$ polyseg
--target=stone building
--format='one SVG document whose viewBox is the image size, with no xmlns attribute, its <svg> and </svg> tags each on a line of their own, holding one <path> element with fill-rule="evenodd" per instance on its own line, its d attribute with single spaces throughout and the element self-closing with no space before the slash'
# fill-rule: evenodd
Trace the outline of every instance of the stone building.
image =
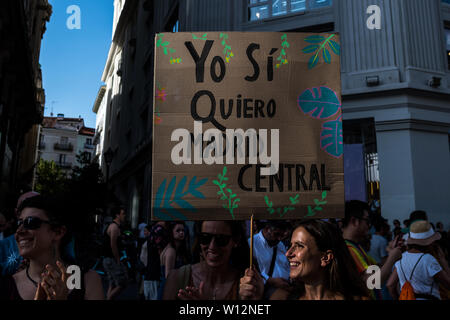
<svg viewBox="0 0 450 320">
<path fill-rule="evenodd" d="M 361 168 L 356 178 L 365 180 L 356 187 L 360 192 L 354 196 L 352 183 L 346 183 L 349 189 L 348 198 L 360 198 L 367 201 L 380 197 L 382 215 L 391 219 L 406 219 L 413 209 L 422 209 L 427 211 L 432 221 L 450 222 L 450 156 L 449 143 L 450 121 L 450 76 L 449 72 L 450 30 L 450 5 L 448 0 L 384 0 L 158 0 L 124 1 L 116 0 L 112 43 L 102 79 L 106 85 L 105 100 L 104 149 L 110 148 L 114 151 L 110 182 L 116 193 L 128 207 L 134 227 L 140 217 L 146 218 L 150 216 L 153 73 L 153 50 L 155 33 L 185 31 L 191 32 L 212 31 L 338 32 L 341 40 L 341 72 L 346 174 L 353 168 Z M 371 4 L 379 7 L 380 29 L 369 28 L 367 19 L 378 10 L 366 12 Z"/>
<path fill-rule="evenodd" d="M 91 161 L 94 157 L 95 147 L 93 143 L 93 139 L 95 134 L 95 129 L 85 127 L 83 118 L 65 118 L 63 114 L 60 114 L 56 117 L 44 117 L 40 134 L 39 145 L 39 154 L 38 158 L 48 161 L 53 161 L 65 172 L 70 174 L 72 167 L 81 165 L 77 161 L 76 156 L 82 153 L 86 153 L 87 159 Z"/>
<path fill-rule="evenodd" d="M 53 10 L 47 0 L 2 0 L 0 4 L 0 139 L 0 205 L 4 203 L 5 198 L 8 194 L 17 192 L 26 187 L 31 187 L 36 160 L 39 125 L 42 120 L 45 101 L 45 95 L 42 85 L 42 75 L 39 61 L 41 42 L 46 29 L 46 24 L 49 20 Z"/>
</svg>

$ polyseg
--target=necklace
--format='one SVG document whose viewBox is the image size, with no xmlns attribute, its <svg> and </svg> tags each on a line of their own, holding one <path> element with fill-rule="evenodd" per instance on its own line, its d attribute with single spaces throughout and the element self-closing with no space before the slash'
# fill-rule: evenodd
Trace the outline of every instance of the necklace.
<svg viewBox="0 0 450 320">
<path fill-rule="evenodd" d="M 38 283 L 34 280 L 33 280 L 29 274 L 29 265 L 27 265 L 26 271 L 26 275 L 30 281 L 34 284 L 35 287 L 38 287 Z"/>
</svg>

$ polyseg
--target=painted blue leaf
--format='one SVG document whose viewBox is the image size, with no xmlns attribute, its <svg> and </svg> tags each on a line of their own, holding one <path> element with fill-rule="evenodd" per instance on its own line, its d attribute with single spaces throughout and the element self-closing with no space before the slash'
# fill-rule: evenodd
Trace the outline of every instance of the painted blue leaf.
<svg viewBox="0 0 450 320">
<path fill-rule="evenodd" d="M 199 181 L 195 184 L 195 189 L 199 188 L 201 186 L 206 183 L 208 179 L 206 178 L 203 179 Z"/>
<path fill-rule="evenodd" d="M 331 62 L 331 55 L 329 51 L 327 50 L 329 49 L 324 48 L 323 51 L 323 55 L 324 61 L 328 64 L 332 63 Z"/>
<path fill-rule="evenodd" d="M 318 35 L 313 35 L 311 36 L 310 36 L 304 39 L 305 42 L 312 43 L 320 43 L 326 39 L 322 36 Z"/>
<path fill-rule="evenodd" d="M 318 54 L 314 54 L 310 59 L 308 63 L 308 67 L 309 69 L 313 69 L 317 64 L 319 61 L 319 56 Z"/>
<path fill-rule="evenodd" d="M 189 190 L 193 187 L 191 186 L 195 186 L 196 178 L 196 176 L 194 176 L 190 181 L 188 186 L 188 190 Z"/>
<path fill-rule="evenodd" d="M 320 143 L 322 149 L 330 155 L 337 158 L 341 157 L 343 153 L 343 139 L 342 122 L 339 117 L 339 120 L 325 122 L 322 126 L 321 139 Z"/>
<path fill-rule="evenodd" d="M 155 199 L 154 208 L 159 208 L 161 207 L 161 203 L 163 199 L 166 185 L 166 179 L 164 179 L 164 180 L 159 187 L 156 194 Z"/>
<path fill-rule="evenodd" d="M 331 49 L 334 53 L 334 54 L 339 55 L 340 55 L 340 44 L 333 40 L 329 40 L 328 44 Z"/>
<path fill-rule="evenodd" d="M 319 45 L 310 45 L 302 49 L 302 52 L 305 53 L 311 53 L 316 51 L 319 47 Z"/>
<path fill-rule="evenodd" d="M 325 87 L 315 87 L 317 88 L 307 89 L 301 94 L 298 99 L 298 104 L 301 110 L 306 114 L 313 118 L 320 119 L 326 119 L 331 117 L 335 115 L 339 110 L 341 104 L 335 92 L 329 88 Z"/>
<path fill-rule="evenodd" d="M 166 214 L 162 212 L 162 208 L 155 208 L 154 212 L 154 216 L 158 219 L 167 220 L 173 220 L 173 218 L 172 218 Z"/>
<path fill-rule="evenodd" d="M 184 215 L 180 212 L 174 208 L 172 207 L 166 207 L 168 208 L 164 208 L 174 219 L 179 220 L 187 220 L 186 216 Z"/>
<path fill-rule="evenodd" d="M 185 175 L 179 183 L 178 184 L 175 193 L 175 198 L 179 198 L 183 196 L 183 194 L 182 193 L 186 183 L 187 179 L 187 178 Z"/>
<path fill-rule="evenodd" d="M 173 177 L 171 181 L 170 182 L 165 195 L 164 206 L 165 207 L 169 206 L 170 204 L 170 200 L 172 196 L 173 190 L 175 186 L 176 181 L 176 177 Z"/>
<path fill-rule="evenodd" d="M 175 202 L 178 205 L 182 208 L 189 211 L 194 212 L 196 211 L 195 207 L 193 207 L 190 203 L 185 200 L 181 199 L 176 199 Z"/>
</svg>

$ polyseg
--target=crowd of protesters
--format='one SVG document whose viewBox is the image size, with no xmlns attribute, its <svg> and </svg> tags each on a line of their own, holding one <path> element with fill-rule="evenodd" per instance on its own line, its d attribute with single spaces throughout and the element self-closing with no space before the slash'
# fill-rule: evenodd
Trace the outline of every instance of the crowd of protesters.
<svg viewBox="0 0 450 320">
<path fill-rule="evenodd" d="M 399 220 L 393 220 L 392 225 L 370 206 L 360 201 L 346 201 L 344 219 L 279 220 L 255 221 L 253 228 L 253 260 L 250 268 L 250 225 L 248 221 L 153 222 L 148 224 L 143 220 L 135 231 L 129 228 L 126 209 L 118 205 L 111 207 L 110 216 L 98 229 L 99 249 L 93 263 L 81 263 L 77 256 L 75 233 L 64 209 L 53 200 L 29 191 L 19 198 L 12 215 L 0 214 L 0 300 L 85 300 L 118 299 L 133 285 L 132 298 L 144 300 L 344 300 L 392 300 L 403 299 L 444 300 L 450 299 L 449 236 L 441 222 L 431 223 L 425 211 L 413 211 L 402 227 Z M 82 265 L 80 287 L 69 289 L 67 268 L 72 265 Z"/>
</svg>

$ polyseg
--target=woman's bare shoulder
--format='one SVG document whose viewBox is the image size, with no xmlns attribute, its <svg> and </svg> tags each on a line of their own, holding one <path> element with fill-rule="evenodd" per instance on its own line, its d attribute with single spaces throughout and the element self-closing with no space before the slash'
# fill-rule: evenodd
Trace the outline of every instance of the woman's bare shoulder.
<svg viewBox="0 0 450 320">
<path fill-rule="evenodd" d="M 272 295 L 271 294 L 270 300 L 287 300 L 291 292 L 287 290 L 283 289 L 276 289 Z"/>
</svg>

